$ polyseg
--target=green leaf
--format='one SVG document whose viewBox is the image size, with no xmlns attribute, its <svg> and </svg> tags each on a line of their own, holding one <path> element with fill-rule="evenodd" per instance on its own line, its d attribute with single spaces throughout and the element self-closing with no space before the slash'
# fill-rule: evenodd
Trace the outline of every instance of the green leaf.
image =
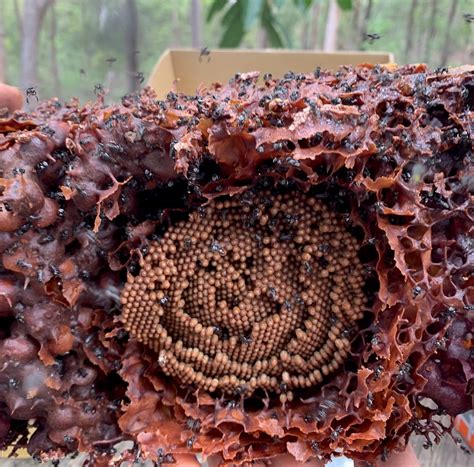
<svg viewBox="0 0 474 467">
<path fill-rule="evenodd" d="M 272 7 L 273 6 L 277 8 L 275 9 L 279 9 L 285 4 L 286 0 L 271 0 Z M 268 3 L 268 0 L 266 0 L 266 3 Z"/>
<path fill-rule="evenodd" d="M 263 0 L 245 0 L 246 5 L 245 7 L 244 30 L 249 31 L 255 23 L 256 20 L 260 17 L 262 9 L 263 4 Z"/>
<path fill-rule="evenodd" d="M 211 6 L 207 15 L 206 21 L 208 22 L 213 18 L 215 14 L 222 10 L 228 3 L 228 1 L 226 0 L 214 0 L 214 1 Z"/>
<path fill-rule="evenodd" d="M 219 47 L 228 48 L 233 48 L 238 47 L 244 35 L 243 24 L 244 22 L 240 21 L 238 22 L 231 23 L 225 32 L 219 44 Z"/>
<path fill-rule="evenodd" d="M 261 23 L 267 34 L 270 44 L 274 47 L 280 48 L 284 47 L 284 44 L 280 34 L 274 25 L 276 22 L 276 20 L 272 13 L 268 0 L 266 0 L 263 6 L 261 18 Z"/>
<path fill-rule="evenodd" d="M 337 0 L 337 3 L 341 9 L 347 11 L 352 9 L 352 0 Z"/>
<path fill-rule="evenodd" d="M 230 48 L 237 47 L 242 40 L 245 32 L 244 27 L 244 19 L 243 2 L 237 1 L 226 13 L 221 22 L 227 27 L 221 39 L 219 46 L 221 47 Z"/>
<path fill-rule="evenodd" d="M 281 39 L 283 43 L 283 47 L 285 47 L 291 49 L 293 48 L 293 43 L 291 35 L 288 29 L 284 27 L 280 21 L 275 21 L 273 24 L 278 33 L 282 39 Z"/>
<path fill-rule="evenodd" d="M 265 24 L 264 22 L 264 27 L 271 45 L 276 48 L 283 48 L 284 44 L 282 39 L 279 33 L 276 29 L 271 22 L 266 22 Z"/>
<path fill-rule="evenodd" d="M 313 0 L 293 0 L 294 5 L 302 12 L 306 12 L 311 5 L 313 4 Z"/>
<path fill-rule="evenodd" d="M 229 8 L 225 14 L 222 19 L 222 24 L 229 27 L 233 22 L 240 21 L 242 25 L 243 28 L 242 8 L 243 3 L 239 1 L 237 1 L 237 2 L 233 4 L 231 8 Z"/>
</svg>

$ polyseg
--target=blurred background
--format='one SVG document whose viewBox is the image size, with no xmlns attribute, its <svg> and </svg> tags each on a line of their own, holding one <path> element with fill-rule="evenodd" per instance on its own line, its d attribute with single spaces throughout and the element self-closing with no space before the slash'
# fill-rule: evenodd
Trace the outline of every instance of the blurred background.
<svg viewBox="0 0 474 467">
<path fill-rule="evenodd" d="M 63 99 L 76 96 L 83 100 L 94 99 L 94 87 L 99 84 L 110 90 L 110 98 L 115 99 L 144 85 L 154 65 L 165 49 L 172 47 L 204 48 L 204 59 L 212 58 L 212 48 L 281 48 L 323 50 L 381 50 L 394 53 L 396 63 L 424 62 L 436 67 L 474 63 L 474 0 L 0 0 L 0 81 L 19 86 L 24 90 L 33 86 L 40 100 L 55 96 Z"/>
</svg>

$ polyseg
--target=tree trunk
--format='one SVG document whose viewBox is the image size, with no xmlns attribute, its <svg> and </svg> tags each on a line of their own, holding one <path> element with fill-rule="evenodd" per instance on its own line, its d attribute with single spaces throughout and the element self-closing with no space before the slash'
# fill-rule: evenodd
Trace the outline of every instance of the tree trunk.
<svg viewBox="0 0 474 467">
<path fill-rule="evenodd" d="M 365 12 L 365 13 L 362 19 L 359 23 L 358 36 L 358 48 L 361 48 L 362 44 L 366 38 L 366 34 L 370 31 L 368 31 L 368 26 L 372 11 L 373 2 L 372 0 L 368 0 L 367 6 Z"/>
<path fill-rule="evenodd" d="M 337 37 L 339 22 L 340 11 L 338 6 L 336 0 L 330 0 L 329 8 L 326 25 L 324 41 L 323 50 L 328 52 L 336 50 L 337 46 Z"/>
<path fill-rule="evenodd" d="M 46 10 L 51 5 L 53 0 L 25 0 L 24 7 L 22 25 L 21 63 L 21 84 L 24 89 L 38 85 L 38 47 L 39 35 Z"/>
<path fill-rule="evenodd" d="M 318 49 L 318 34 L 319 30 L 318 26 L 318 22 L 320 14 L 320 2 L 314 2 L 311 9 L 311 14 L 310 35 L 310 39 L 309 49 Z"/>
<path fill-rule="evenodd" d="M 431 56 L 431 47 L 433 42 L 436 35 L 436 19 L 438 7 L 438 0 L 432 0 L 431 7 L 431 12 L 429 22 L 429 27 L 426 39 L 423 56 L 424 56 L 424 61 L 429 64 Z"/>
<path fill-rule="evenodd" d="M 57 25 L 57 19 L 55 5 L 53 4 L 51 8 L 51 24 L 49 32 L 50 47 L 50 51 L 51 67 L 53 80 L 54 90 L 54 94 L 59 97 L 61 96 L 61 89 L 60 76 L 58 68 L 57 55 L 56 39 Z"/>
<path fill-rule="evenodd" d="M 173 36 L 172 43 L 173 47 L 179 47 L 181 44 L 181 38 L 180 23 L 178 15 L 178 9 L 173 7 L 172 12 L 172 26 Z"/>
<path fill-rule="evenodd" d="M 3 13 L 4 9 L 4 0 L 0 0 L 0 12 L 3 12 L 0 15 L 0 82 L 6 82 L 6 61 L 5 40 L 6 36 L 4 26 L 4 17 Z"/>
<path fill-rule="evenodd" d="M 308 17 L 305 16 L 302 20 L 302 27 L 300 33 L 300 45 L 301 49 L 308 49 L 309 47 L 309 28 Z"/>
<path fill-rule="evenodd" d="M 257 31 L 257 43 L 258 48 L 263 49 L 267 48 L 268 46 L 268 39 L 266 31 L 262 28 L 259 28 Z"/>
<path fill-rule="evenodd" d="M 201 4 L 201 0 L 192 0 L 191 7 L 191 15 L 192 37 L 192 47 L 198 48 L 202 47 L 202 21 Z"/>
<path fill-rule="evenodd" d="M 138 16 L 136 2 L 135 0 L 126 0 L 125 7 L 126 21 L 125 42 L 126 40 L 125 46 L 127 66 L 128 87 L 128 91 L 131 92 L 135 91 L 139 83 L 138 74 L 138 55 L 137 51 L 138 33 Z"/>
<path fill-rule="evenodd" d="M 13 2 L 14 10 L 15 15 L 18 29 L 20 38 L 22 35 L 22 21 L 18 0 L 14 0 Z"/>
<path fill-rule="evenodd" d="M 442 51 L 440 65 L 442 66 L 446 66 L 448 61 L 450 50 L 450 39 L 451 27 L 455 16 L 458 0 L 451 0 L 451 6 L 446 26 L 446 30 L 444 43 Z"/>
<path fill-rule="evenodd" d="M 352 35 L 351 33 L 353 44 L 358 44 L 359 42 L 360 15 L 361 9 L 361 5 L 360 0 L 354 0 L 352 3 L 352 22 L 351 20 L 352 26 L 351 24 L 352 30 Z"/>
<path fill-rule="evenodd" d="M 406 33 L 405 54 L 405 60 L 407 63 L 410 61 L 410 57 L 413 44 L 413 40 L 414 30 L 413 31 L 415 13 L 417 5 L 418 0 L 412 0 L 408 18 Z"/>
</svg>

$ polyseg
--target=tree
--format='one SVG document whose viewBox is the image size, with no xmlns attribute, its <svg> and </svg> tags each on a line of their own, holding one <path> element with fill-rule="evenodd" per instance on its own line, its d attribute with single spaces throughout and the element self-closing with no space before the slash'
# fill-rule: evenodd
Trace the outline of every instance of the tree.
<svg viewBox="0 0 474 467">
<path fill-rule="evenodd" d="M 192 46 L 197 48 L 202 47 L 202 25 L 201 4 L 201 0 L 192 0 L 191 7 L 191 15 L 192 37 Z"/>
<path fill-rule="evenodd" d="M 300 33 L 300 48 L 303 49 L 308 49 L 309 47 L 309 41 L 310 17 L 304 17 L 302 21 L 302 25 Z"/>
<path fill-rule="evenodd" d="M 0 14 L 0 82 L 6 82 L 6 58 L 5 43 L 5 39 L 6 35 L 4 27 L 4 18 L 3 14 Z M 0 11 L 3 12 L 4 10 L 4 0 L 0 0 Z"/>
<path fill-rule="evenodd" d="M 172 29 L 173 33 L 172 38 L 173 36 L 172 46 L 175 47 L 179 47 L 181 44 L 181 38 L 180 23 L 179 19 L 178 10 L 177 8 L 173 8 L 171 12 L 172 18 Z"/>
<path fill-rule="evenodd" d="M 339 22 L 340 14 L 340 10 L 339 6 L 335 0 L 330 0 L 328 15 L 327 17 L 325 33 L 323 49 L 325 51 L 332 51 L 336 50 L 337 46 L 337 37 Z"/>
<path fill-rule="evenodd" d="M 318 23 L 321 11 L 321 4 L 318 2 L 314 2 L 311 13 L 310 37 L 310 40 L 309 48 L 313 49 L 314 48 L 318 48 L 318 34 L 319 32 Z"/>
<path fill-rule="evenodd" d="M 372 0 L 368 0 L 366 8 L 363 16 L 361 20 L 358 24 L 357 33 L 357 41 L 356 43 L 360 49 L 363 42 L 366 38 L 366 34 L 369 32 L 368 29 L 369 22 L 371 15 L 372 11 L 373 1 Z"/>
<path fill-rule="evenodd" d="M 264 49 L 268 47 L 268 38 L 265 30 L 263 29 L 259 29 L 257 32 L 257 46 L 262 49 Z"/>
<path fill-rule="evenodd" d="M 415 13 L 417 5 L 417 0 L 412 0 L 408 18 L 406 33 L 405 52 L 405 60 L 409 62 L 410 54 L 413 45 L 413 41 L 414 29 L 413 31 Z"/>
<path fill-rule="evenodd" d="M 126 0 L 125 7 L 125 19 L 126 23 L 125 30 L 125 41 L 126 61 L 127 65 L 126 69 L 128 80 L 128 91 L 131 92 L 135 91 L 138 83 L 138 57 L 137 48 L 138 26 L 138 16 L 136 2 L 135 0 Z"/>
<path fill-rule="evenodd" d="M 436 20 L 438 9 L 437 11 L 438 5 L 438 0 L 432 0 L 431 5 L 431 11 L 429 23 L 429 28 L 426 37 L 425 45 L 424 50 L 424 60 L 428 63 L 430 62 L 432 46 L 434 40 L 436 35 Z"/>
<path fill-rule="evenodd" d="M 51 22 L 49 30 L 50 51 L 50 55 L 52 75 L 54 85 L 54 89 L 57 96 L 61 96 L 61 91 L 60 76 L 58 67 L 57 56 L 56 36 L 57 28 L 57 19 L 55 6 L 54 2 L 51 7 Z"/>
<path fill-rule="evenodd" d="M 48 8 L 53 2 L 53 0 L 25 0 L 22 23 L 21 60 L 21 83 L 23 88 L 26 88 L 38 85 L 38 49 L 39 35 L 45 14 Z"/>
<path fill-rule="evenodd" d="M 451 26 L 453 22 L 455 16 L 458 0 L 451 0 L 451 5 L 448 18 L 447 20 L 445 37 L 442 51 L 441 56 L 440 65 L 444 67 L 447 63 L 449 55 L 451 43 L 450 44 L 451 39 L 450 35 L 451 31 Z"/>
<path fill-rule="evenodd" d="M 354 44 L 358 44 L 359 40 L 360 17 L 361 9 L 361 0 L 354 0 L 352 11 L 352 16 L 351 27 L 352 31 L 351 38 Z"/>
<path fill-rule="evenodd" d="M 311 49 L 315 48 L 317 44 L 318 28 L 318 23 L 321 3 L 317 1 L 313 1 L 313 3 L 310 8 L 307 8 L 307 15 L 304 7 L 301 13 L 305 14 L 305 18 L 303 26 L 301 32 L 301 41 L 300 39 L 302 49 Z"/>
</svg>

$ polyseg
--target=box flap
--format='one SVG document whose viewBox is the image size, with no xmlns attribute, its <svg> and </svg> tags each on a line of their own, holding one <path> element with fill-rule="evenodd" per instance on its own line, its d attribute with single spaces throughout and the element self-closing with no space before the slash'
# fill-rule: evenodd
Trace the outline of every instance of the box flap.
<svg viewBox="0 0 474 467">
<path fill-rule="evenodd" d="M 202 84 L 208 85 L 214 82 L 227 82 L 236 72 L 260 71 L 262 74 L 266 72 L 272 73 L 274 77 L 280 77 L 288 71 L 311 73 L 317 66 L 332 70 L 336 69 L 341 65 L 355 65 L 363 63 L 393 63 L 393 57 L 392 53 L 380 52 L 342 51 L 328 53 L 316 51 L 302 51 L 275 49 L 262 50 L 222 49 L 212 50 L 209 55 L 201 55 L 199 50 L 193 49 L 169 49 L 162 55 L 155 66 L 147 84 L 155 89 L 159 97 L 163 98 L 174 86 L 177 91 L 193 95 Z"/>
</svg>

